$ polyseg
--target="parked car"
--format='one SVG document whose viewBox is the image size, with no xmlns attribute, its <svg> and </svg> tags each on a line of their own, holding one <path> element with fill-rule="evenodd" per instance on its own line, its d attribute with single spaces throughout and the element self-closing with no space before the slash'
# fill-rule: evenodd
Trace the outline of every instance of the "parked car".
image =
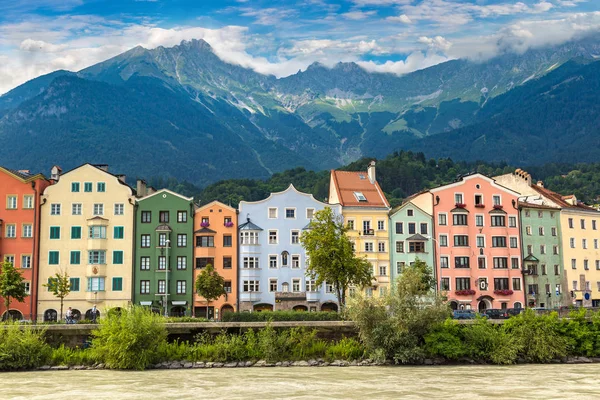
<svg viewBox="0 0 600 400">
<path fill-rule="evenodd" d="M 509 317 L 511 316 L 515 316 L 523 312 L 524 310 L 524 308 L 511 308 L 506 310 Z"/>
<path fill-rule="evenodd" d="M 483 315 L 490 319 L 506 319 L 510 316 L 507 309 L 488 309 L 483 312 Z"/>
<path fill-rule="evenodd" d="M 474 319 L 477 315 L 477 313 L 473 310 L 454 310 L 453 313 L 453 319 Z"/>
</svg>

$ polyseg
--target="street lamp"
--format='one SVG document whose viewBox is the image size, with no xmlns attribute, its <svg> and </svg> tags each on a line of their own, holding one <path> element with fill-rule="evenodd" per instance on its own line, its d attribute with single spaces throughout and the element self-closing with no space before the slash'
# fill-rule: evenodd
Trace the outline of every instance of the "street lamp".
<svg viewBox="0 0 600 400">
<path fill-rule="evenodd" d="M 165 302 L 164 300 L 165 308 L 165 317 L 169 317 L 168 310 L 168 306 L 169 284 L 169 254 L 170 240 L 168 239 L 165 241 L 166 245 L 166 266 L 165 274 L 166 272 L 165 281 Z"/>
</svg>

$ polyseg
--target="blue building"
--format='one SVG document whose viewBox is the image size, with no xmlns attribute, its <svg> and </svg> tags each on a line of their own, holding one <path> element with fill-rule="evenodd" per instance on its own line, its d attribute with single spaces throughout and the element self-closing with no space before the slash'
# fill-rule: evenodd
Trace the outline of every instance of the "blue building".
<svg viewBox="0 0 600 400">
<path fill-rule="evenodd" d="M 300 236 L 303 230 L 307 228 L 315 212 L 331 206 L 336 214 L 341 214 L 340 205 L 330 205 L 315 200 L 312 195 L 299 192 L 291 184 L 285 191 L 273 193 L 266 199 L 254 202 L 239 202 L 239 279 L 240 311 L 285 310 L 300 310 L 309 311 L 332 310 L 337 311 L 337 301 L 333 288 L 326 284 L 317 287 L 315 281 L 306 276 L 306 254 L 300 242 Z"/>
</svg>

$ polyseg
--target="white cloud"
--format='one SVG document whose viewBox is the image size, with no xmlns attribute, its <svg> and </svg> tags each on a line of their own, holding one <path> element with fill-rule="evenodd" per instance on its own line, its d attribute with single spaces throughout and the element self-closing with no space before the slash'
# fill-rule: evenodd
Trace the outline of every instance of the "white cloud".
<svg viewBox="0 0 600 400">
<path fill-rule="evenodd" d="M 401 14 L 403 15 L 387 17 L 386 20 L 391 21 L 400 22 L 406 24 L 411 24 L 412 22 L 412 20 L 405 14 Z"/>
<path fill-rule="evenodd" d="M 376 14 L 376 11 L 372 10 L 370 11 L 352 11 L 340 14 L 346 19 L 353 20 L 360 20 L 367 19 L 367 18 Z"/>
<path fill-rule="evenodd" d="M 436 50 L 440 50 L 444 52 L 448 51 L 452 45 L 448 40 L 441 36 L 437 36 L 432 38 L 425 36 L 421 36 L 418 40 L 419 43 L 426 44 L 430 48 Z"/>
<path fill-rule="evenodd" d="M 65 49 L 67 45 L 57 45 L 40 40 L 25 39 L 20 45 L 20 49 L 25 51 L 32 52 L 57 52 Z"/>
<path fill-rule="evenodd" d="M 413 52 L 403 61 L 398 61 L 394 62 L 390 61 L 380 64 L 378 64 L 372 61 L 359 61 L 356 63 L 368 71 L 374 72 L 391 73 L 400 75 L 412 72 L 416 70 L 423 69 L 449 60 L 449 57 L 433 53 L 429 54 L 425 54 L 421 52 Z"/>
</svg>

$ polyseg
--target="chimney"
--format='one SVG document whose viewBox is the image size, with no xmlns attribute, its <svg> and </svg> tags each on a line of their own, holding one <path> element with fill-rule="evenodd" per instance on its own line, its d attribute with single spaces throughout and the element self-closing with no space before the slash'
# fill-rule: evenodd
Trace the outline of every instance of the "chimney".
<svg viewBox="0 0 600 400">
<path fill-rule="evenodd" d="M 146 196 L 147 189 L 146 185 L 146 181 L 145 181 L 142 179 L 137 179 L 136 187 L 137 197 L 142 197 Z"/>
<path fill-rule="evenodd" d="M 543 181 L 539 180 L 538 182 L 537 180 L 537 186 L 539 187 L 544 188 L 544 184 Z"/>
<path fill-rule="evenodd" d="M 370 183 L 373 184 L 376 182 L 376 166 L 375 168 L 376 163 L 375 161 L 371 161 L 369 164 L 368 169 L 368 175 Z"/>
<path fill-rule="evenodd" d="M 51 168 L 50 179 L 56 181 L 58 181 L 60 177 L 62 170 L 59 166 L 56 165 Z"/>
<path fill-rule="evenodd" d="M 532 184 L 532 179 L 530 174 L 523 170 L 519 168 L 515 170 L 514 175 L 524 181 L 524 183 L 531 187 Z"/>
<path fill-rule="evenodd" d="M 153 187 L 151 186 L 147 188 L 147 194 L 149 195 L 155 193 L 157 190 Z"/>
<path fill-rule="evenodd" d="M 106 172 L 108 172 L 109 168 L 110 167 L 106 164 L 95 164 L 94 166 Z"/>
<path fill-rule="evenodd" d="M 126 175 L 122 174 L 118 175 L 117 174 L 117 178 L 123 183 L 126 184 Z"/>
</svg>

